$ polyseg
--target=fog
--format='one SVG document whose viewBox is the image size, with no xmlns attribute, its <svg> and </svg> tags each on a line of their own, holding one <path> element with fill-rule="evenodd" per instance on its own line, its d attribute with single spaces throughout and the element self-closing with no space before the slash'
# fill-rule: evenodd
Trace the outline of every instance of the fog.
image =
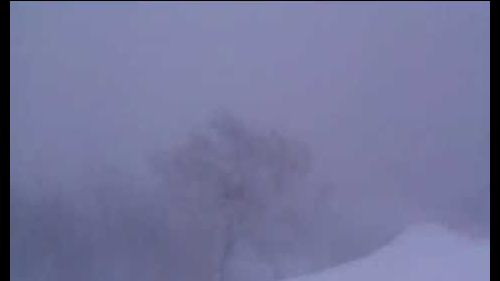
<svg viewBox="0 0 500 281">
<path fill-rule="evenodd" d="M 384 245 L 410 223 L 435 221 L 468 235 L 489 236 L 490 40 L 489 2 L 432 3 L 260 2 L 206 3 L 182 2 L 60 3 L 11 2 L 10 10 L 10 116 L 11 280 L 211 280 L 276 280 L 354 260 Z M 235 167 L 234 175 L 242 176 L 259 204 L 240 208 L 248 219 L 233 236 L 248 242 L 233 242 L 227 258 L 221 250 L 230 237 L 219 224 L 227 217 L 214 211 L 221 203 L 212 198 L 227 175 L 204 172 L 217 165 Z M 193 183 L 189 203 L 182 203 L 176 190 L 183 191 L 199 173 L 207 176 Z M 280 181 L 269 186 L 285 189 L 273 195 L 264 188 L 275 170 Z M 242 151 L 234 163 L 224 158 L 231 144 Z M 280 224 L 279 211 L 292 214 L 295 222 Z M 211 160 L 204 166 L 195 161 L 202 154 Z M 215 140 L 210 139 L 210 125 L 217 122 Z M 169 164 L 174 154 L 188 164 Z M 196 209 L 200 201 L 212 208 Z M 246 271 L 237 269 L 247 259 Z M 192 206 L 195 210 L 183 211 L 183 206 Z"/>
</svg>

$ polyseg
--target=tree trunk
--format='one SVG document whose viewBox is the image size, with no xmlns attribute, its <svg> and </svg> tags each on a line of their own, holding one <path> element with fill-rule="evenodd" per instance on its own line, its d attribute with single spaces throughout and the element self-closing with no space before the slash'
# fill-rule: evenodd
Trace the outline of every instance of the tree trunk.
<svg viewBox="0 0 500 281">
<path fill-rule="evenodd" d="M 234 219 L 231 219 L 229 223 L 226 226 L 226 231 L 225 229 L 226 237 L 222 251 L 221 262 L 220 272 L 220 276 L 219 280 L 222 281 L 229 281 L 231 280 L 226 280 L 226 271 L 228 263 L 228 262 L 233 251 L 236 240 L 237 240 L 235 228 L 236 222 Z"/>
</svg>

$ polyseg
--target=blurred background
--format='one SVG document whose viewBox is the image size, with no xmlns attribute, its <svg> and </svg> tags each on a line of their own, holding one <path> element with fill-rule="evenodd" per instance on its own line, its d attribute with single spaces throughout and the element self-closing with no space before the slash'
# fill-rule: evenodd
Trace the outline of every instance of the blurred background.
<svg viewBox="0 0 500 281">
<path fill-rule="evenodd" d="M 377 3 L 315 2 L 207 2 L 102 2 L 96 3 L 10 2 L 10 238 L 11 280 L 276 280 L 342 263 L 361 257 L 387 243 L 406 226 L 418 222 L 438 222 L 468 235 L 489 237 L 490 67 L 490 18 L 488 2 Z"/>
</svg>

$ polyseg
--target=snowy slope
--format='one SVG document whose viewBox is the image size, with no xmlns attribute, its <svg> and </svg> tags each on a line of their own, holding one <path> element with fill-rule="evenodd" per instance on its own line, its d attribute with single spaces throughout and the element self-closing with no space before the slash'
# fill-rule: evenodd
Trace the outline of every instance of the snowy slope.
<svg viewBox="0 0 500 281">
<path fill-rule="evenodd" d="M 362 281 L 366 280 L 379 281 L 441 281 L 445 280 L 462 281 L 481 281 L 490 280 L 490 245 L 488 240 L 474 240 L 452 232 L 441 226 L 425 224 L 411 227 L 391 243 L 372 255 L 319 273 L 287 280 L 288 281 Z"/>
</svg>

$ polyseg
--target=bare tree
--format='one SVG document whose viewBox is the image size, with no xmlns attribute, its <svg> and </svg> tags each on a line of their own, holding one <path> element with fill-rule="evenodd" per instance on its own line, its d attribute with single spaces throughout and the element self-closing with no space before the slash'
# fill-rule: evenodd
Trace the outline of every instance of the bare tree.
<svg viewBox="0 0 500 281">
<path fill-rule="evenodd" d="M 303 144 L 288 139 L 275 132 L 269 133 L 259 133 L 251 130 L 231 114 L 221 113 L 213 118 L 205 132 L 193 134 L 183 143 L 161 157 L 157 157 L 156 167 L 165 180 L 168 197 L 169 215 L 169 223 L 174 229 L 190 225 L 206 226 L 208 228 L 218 228 L 220 236 L 219 260 L 214 279 L 224 280 L 224 271 L 238 239 L 249 229 L 257 226 L 261 218 L 269 214 L 271 209 L 277 205 L 286 194 L 287 189 L 295 182 L 307 174 L 309 166 L 309 152 Z"/>
</svg>

